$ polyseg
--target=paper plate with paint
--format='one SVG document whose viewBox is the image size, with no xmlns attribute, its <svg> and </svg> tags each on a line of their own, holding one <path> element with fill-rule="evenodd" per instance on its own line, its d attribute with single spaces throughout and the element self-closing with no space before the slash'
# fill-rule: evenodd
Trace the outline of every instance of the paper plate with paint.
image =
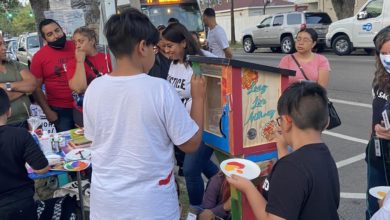
<svg viewBox="0 0 390 220">
<path fill-rule="evenodd" d="M 90 161 L 84 160 L 80 160 L 76 161 L 72 161 L 64 164 L 64 169 L 68 171 L 80 171 L 84 170 L 90 166 Z"/>
<path fill-rule="evenodd" d="M 91 151 L 88 149 L 74 149 L 70 151 L 65 155 L 65 159 L 66 161 L 79 160 L 91 160 Z"/>
<path fill-rule="evenodd" d="M 82 129 L 78 129 L 74 131 L 75 134 L 80 135 L 84 135 L 84 130 Z"/>
<path fill-rule="evenodd" d="M 370 189 L 369 190 L 370 195 L 371 195 L 376 198 L 378 199 L 382 199 L 386 197 L 385 196 L 390 192 L 390 186 L 377 186 L 379 187 L 374 187 Z"/>
<path fill-rule="evenodd" d="M 243 177 L 250 180 L 257 178 L 259 176 L 261 171 L 259 166 L 255 163 L 249 160 L 237 158 L 232 158 L 234 159 L 230 159 L 223 161 L 220 165 L 220 167 L 222 171 L 225 175 L 230 176 L 233 174 Z"/>
</svg>

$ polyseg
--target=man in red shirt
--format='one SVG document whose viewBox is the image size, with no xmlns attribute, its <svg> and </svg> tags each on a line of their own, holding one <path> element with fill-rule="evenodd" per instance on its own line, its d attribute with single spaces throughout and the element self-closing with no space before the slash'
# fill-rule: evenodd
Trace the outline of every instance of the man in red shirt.
<svg viewBox="0 0 390 220">
<path fill-rule="evenodd" d="M 73 113 L 72 114 L 73 101 L 72 94 L 68 84 L 66 73 L 66 64 L 69 60 L 74 58 L 75 47 L 72 41 L 67 41 L 64 33 L 60 25 L 55 21 L 51 19 L 45 19 L 39 23 L 40 34 L 47 43 L 48 44 L 43 47 L 33 56 L 31 66 L 30 65 L 31 71 L 37 79 L 37 88 L 34 93 L 34 97 L 43 110 L 49 122 L 54 123 L 57 132 L 68 130 L 74 128 Z M 45 84 L 45 94 L 42 90 L 42 84 Z"/>
</svg>

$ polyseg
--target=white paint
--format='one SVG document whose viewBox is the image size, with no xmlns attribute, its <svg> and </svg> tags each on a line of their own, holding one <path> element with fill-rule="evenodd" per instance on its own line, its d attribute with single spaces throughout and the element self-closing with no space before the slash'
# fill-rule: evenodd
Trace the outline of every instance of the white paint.
<svg viewBox="0 0 390 220">
<path fill-rule="evenodd" d="M 344 104 L 349 105 L 361 107 L 372 108 L 372 105 L 370 104 L 361 103 L 357 102 L 349 101 L 337 99 L 330 99 L 330 101 L 332 101 L 334 103 Z"/>
<path fill-rule="evenodd" d="M 336 137 L 350 141 L 351 141 L 364 144 L 368 144 L 368 140 L 364 140 L 364 139 L 357 138 L 350 136 L 337 133 L 329 131 L 324 131 L 321 133 L 331 136 Z"/>
<path fill-rule="evenodd" d="M 366 194 L 364 193 L 353 193 L 341 192 L 340 195 L 341 198 L 348 199 L 364 199 L 365 201 L 366 197 Z"/>
<path fill-rule="evenodd" d="M 361 160 L 365 158 L 365 153 L 361 153 L 363 154 L 360 154 L 350 158 L 337 162 L 336 165 L 338 169 L 345 166 L 356 162 Z"/>
</svg>

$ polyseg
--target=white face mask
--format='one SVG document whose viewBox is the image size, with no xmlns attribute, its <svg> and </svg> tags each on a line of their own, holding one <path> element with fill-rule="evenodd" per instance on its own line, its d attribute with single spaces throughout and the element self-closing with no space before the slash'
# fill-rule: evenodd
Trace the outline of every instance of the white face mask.
<svg viewBox="0 0 390 220">
<path fill-rule="evenodd" d="M 388 73 L 390 73 L 390 54 L 385 55 L 381 54 L 380 55 L 380 59 L 382 63 L 382 64 Z"/>
</svg>

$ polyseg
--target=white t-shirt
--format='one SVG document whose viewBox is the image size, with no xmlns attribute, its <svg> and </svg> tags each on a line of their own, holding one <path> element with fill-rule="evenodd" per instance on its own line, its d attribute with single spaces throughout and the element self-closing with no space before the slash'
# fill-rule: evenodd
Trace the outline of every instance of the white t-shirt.
<svg viewBox="0 0 390 220">
<path fill-rule="evenodd" d="M 133 76 L 114 77 L 109 75 L 105 75 L 96 79 L 89 85 L 84 98 L 84 116 L 85 136 L 92 141 L 91 151 L 93 168 L 90 203 L 90 219 L 130 219 L 134 220 L 157 219 L 179 219 L 179 211 L 178 200 L 172 172 L 174 167 L 173 144 L 180 145 L 189 140 L 199 129 L 197 125 L 191 118 L 180 101 L 176 91 L 165 80 L 149 76 L 145 74 L 140 74 Z"/>
<path fill-rule="evenodd" d="M 167 78 L 168 82 L 175 88 L 178 94 L 186 108 L 189 113 L 190 113 L 192 104 L 191 92 L 191 84 L 190 84 L 193 73 L 192 67 L 189 64 L 187 67 L 183 64 L 179 63 L 175 64 L 171 62 Z"/>
<path fill-rule="evenodd" d="M 225 32 L 223 28 L 221 26 L 217 25 L 212 29 L 209 29 L 207 39 L 209 50 L 212 53 L 218 57 L 223 58 L 225 58 L 225 54 L 223 50 L 229 47 L 229 43 Z"/>
</svg>

